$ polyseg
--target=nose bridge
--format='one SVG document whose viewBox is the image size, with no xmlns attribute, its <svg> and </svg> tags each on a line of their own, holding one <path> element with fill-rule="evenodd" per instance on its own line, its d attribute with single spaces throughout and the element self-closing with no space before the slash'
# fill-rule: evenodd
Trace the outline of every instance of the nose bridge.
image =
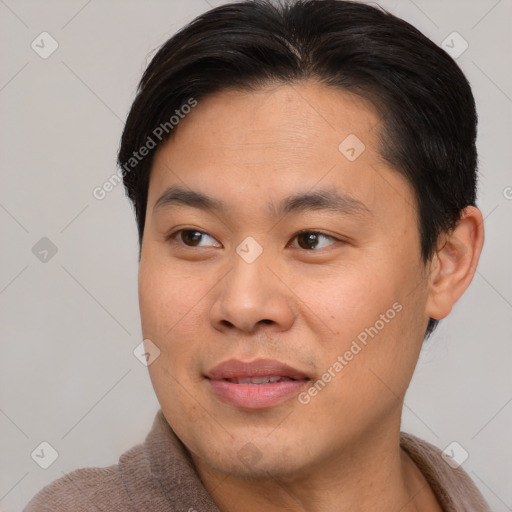
<svg viewBox="0 0 512 512">
<path fill-rule="evenodd" d="M 212 307 L 211 318 L 217 328 L 222 328 L 228 325 L 247 331 L 252 331 L 259 322 L 266 324 L 270 323 L 279 324 L 281 328 L 288 328 L 293 319 L 293 314 L 290 306 L 289 299 L 282 285 L 269 268 L 273 257 L 270 251 L 266 251 L 253 237 L 248 237 L 236 247 L 232 257 L 231 269 L 220 284 L 220 291 Z"/>
<path fill-rule="evenodd" d="M 227 278 L 226 283 L 225 296 L 232 295 L 240 303 L 255 307 L 264 297 L 265 293 L 268 293 L 267 286 L 267 278 L 266 274 L 270 273 L 267 267 L 270 251 L 264 251 L 263 247 L 252 237 L 246 237 L 236 248 L 232 258 L 232 269 Z"/>
</svg>

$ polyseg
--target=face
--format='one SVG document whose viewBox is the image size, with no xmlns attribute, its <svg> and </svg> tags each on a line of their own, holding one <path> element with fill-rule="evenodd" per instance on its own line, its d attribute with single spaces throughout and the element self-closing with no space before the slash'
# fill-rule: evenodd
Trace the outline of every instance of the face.
<svg viewBox="0 0 512 512">
<path fill-rule="evenodd" d="M 161 352 L 148 369 L 166 420 L 196 458 L 215 470 L 245 476 L 299 475 L 351 451 L 356 445 L 360 449 L 387 431 L 398 431 L 403 398 L 416 364 L 428 320 L 426 270 L 422 263 L 414 193 L 406 180 L 379 157 L 379 117 L 368 102 L 349 93 L 312 83 L 266 87 L 256 92 L 224 91 L 202 100 L 178 125 L 172 139 L 159 149 L 152 168 L 139 276 L 139 298 L 144 338 L 151 340 L 147 351 Z"/>
</svg>

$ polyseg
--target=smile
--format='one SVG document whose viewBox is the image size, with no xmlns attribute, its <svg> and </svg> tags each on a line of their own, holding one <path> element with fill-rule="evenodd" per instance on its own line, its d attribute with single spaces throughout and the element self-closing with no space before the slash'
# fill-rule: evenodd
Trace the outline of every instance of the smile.
<svg viewBox="0 0 512 512">
<path fill-rule="evenodd" d="M 290 366 L 277 361 L 261 359 L 250 362 L 246 362 L 231 359 L 216 366 L 205 375 L 210 387 L 211 392 L 221 401 L 242 409 L 262 409 L 274 407 L 297 395 L 307 384 L 311 379 L 304 373 Z"/>
</svg>

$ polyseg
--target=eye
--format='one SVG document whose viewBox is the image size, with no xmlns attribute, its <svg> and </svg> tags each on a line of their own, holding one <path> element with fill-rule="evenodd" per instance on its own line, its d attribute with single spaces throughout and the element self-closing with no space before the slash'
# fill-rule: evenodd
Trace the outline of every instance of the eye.
<svg viewBox="0 0 512 512">
<path fill-rule="evenodd" d="M 294 237 L 299 245 L 299 248 L 306 250 L 317 249 L 322 249 L 333 244 L 322 242 L 322 240 L 330 240 L 335 242 L 336 239 L 328 235 L 319 232 L 313 231 L 302 231 Z"/>
<path fill-rule="evenodd" d="M 181 229 L 167 236 L 167 241 L 171 241 L 171 240 L 175 243 L 180 244 L 180 243 L 188 247 L 208 247 L 208 244 L 201 244 L 205 236 L 215 241 L 215 239 L 204 232 L 198 230 L 192 229 Z M 220 246 L 218 242 L 216 246 Z M 176 241 L 177 238 L 180 241 Z"/>
</svg>

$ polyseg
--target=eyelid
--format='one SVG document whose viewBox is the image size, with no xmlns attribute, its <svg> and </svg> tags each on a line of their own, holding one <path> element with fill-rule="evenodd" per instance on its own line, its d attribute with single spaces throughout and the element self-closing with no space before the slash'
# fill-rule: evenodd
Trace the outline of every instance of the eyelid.
<svg viewBox="0 0 512 512">
<path fill-rule="evenodd" d="M 337 242 L 343 243 L 344 241 L 332 235 L 330 235 L 320 230 L 310 229 L 305 229 L 298 232 L 292 237 L 292 241 L 302 234 L 308 233 L 312 233 L 318 235 L 331 239 L 334 242 L 327 247 L 329 247 L 333 245 Z M 309 253 L 320 252 L 325 248 L 309 250 L 303 249 L 299 247 L 293 247 L 295 248 Z"/>
<path fill-rule="evenodd" d="M 206 235 L 213 239 L 216 239 L 212 235 L 202 230 L 195 228 L 185 227 L 175 230 L 171 231 L 170 233 L 165 236 L 165 242 L 169 242 L 174 239 L 178 235 L 182 232 L 187 231 L 192 231 L 200 233 L 203 235 Z M 204 248 L 206 247 L 189 246 L 181 242 L 174 242 L 182 247 L 189 249 Z M 218 241 L 216 242 L 222 246 Z"/>
</svg>

